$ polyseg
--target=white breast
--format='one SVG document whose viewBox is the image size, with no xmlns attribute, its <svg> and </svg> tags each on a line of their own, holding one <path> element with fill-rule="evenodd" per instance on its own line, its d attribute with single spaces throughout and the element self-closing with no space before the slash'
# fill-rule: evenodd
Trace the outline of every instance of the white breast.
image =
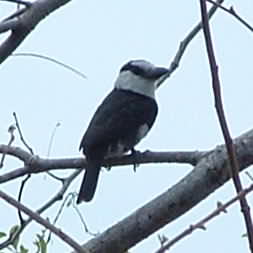
<svg viewBox="0 0 253 253">
<path fill-rule="evenodd" d="M 115 157 L 117 157 L 122 155 L 128 150 L 126 150 L 124 145 L 120 142 L 118 142 L 117 145 L 111 146 L 109 146 L 106 156 L 106 158 Z"/>
<path fill-rule="evenodd" d="M 144 125 L 141 125 L 138 131 L 137 136 L 137 142 L 138 142 L 147 135 L 147 134 L 149 130 L 149 128 L 147 124 L 142 124 Z"/>
<path fill-rule="evenodd" d="M 125 144 L 120 141 L 118 143 L 109 146 L 105 157 L 107 158 L 120 156 L 129 151 L 129 148 L 126 148 L 126 144 Z M 149 130 L 148 124 L 144 124 L 139 127 L 136 138 L 134 145 L 135 146 L 141 139 L 145 137 Z"/>
</svg>

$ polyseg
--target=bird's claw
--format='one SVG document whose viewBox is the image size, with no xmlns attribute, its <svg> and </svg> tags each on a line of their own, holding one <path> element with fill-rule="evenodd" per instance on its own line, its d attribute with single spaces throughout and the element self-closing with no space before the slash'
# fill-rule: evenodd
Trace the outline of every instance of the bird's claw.
<svg viewBox="0 0 253 253">
<path fill-rule="evenodd" d="M 133 147 L 131 150 L 131 154 L 133 157 L 134 162 L 133 165 L 133 171 L 136 172 L 136 168 L 139 167 L 138 161 L 138 157 L 141 153 L 142 152 L 135 150 Z"/>
</svg>

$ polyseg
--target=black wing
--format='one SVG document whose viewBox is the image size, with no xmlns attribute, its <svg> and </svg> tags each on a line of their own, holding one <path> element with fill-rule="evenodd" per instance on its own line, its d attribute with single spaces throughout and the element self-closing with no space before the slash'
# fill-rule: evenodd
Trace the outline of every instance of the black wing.
<svg viewBox="0 0 253 253">
<path fill-rule="evenodd" d="M 139 128 L 142 124 L 147 124 L 150 130 L 156 117 L 158 109 L 156 101 L 154 99 L 128 91 L 114 89 L 105 99 L 96 111 L 80 144 L 80 149 L 84 148 L 84 153 L 94 152 L 99 156 L 99 150 L 102 157 L 105 153 L 109 145 L 118 141 L 118 140 L 125 139 L 132 136 L 136 136 Z"/>
</svg>

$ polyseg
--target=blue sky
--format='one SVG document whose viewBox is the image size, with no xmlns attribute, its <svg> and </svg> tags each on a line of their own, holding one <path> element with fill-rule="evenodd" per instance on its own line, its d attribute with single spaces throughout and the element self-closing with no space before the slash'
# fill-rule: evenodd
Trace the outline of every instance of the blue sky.
<svg viewBox="0 0 253 253">
<path fill-rule="evenodd" d="M 56 133 L 50 157 L 76 157 L 81 155 L 78 151 L 79 142 L 97 106 L 112 87 L 121 66 L 130 59 L 146 59 L 158 65 L 168 66 L 176 53 L 180 42 L 200 19 L 199 1 L 167 1 L 163 0 L 151 1 L 92 1 L 73 1 L 43 20 L 23 43 L 16 52 L 31 52 L 49 56 L 68 64 L 80 70 L 87 76 L 87 81 L 52 63 L 30 57 L 11 57 L 4 62 L 0 69 L 1 78 L 0 127 L 0 143 L 7 143 L 9 139 L 7 128 L 14 122 L 12 112 L 16 112 L 26 139 L 38 155 L 46 157 L 50 136 L 57 122 L 62 123 Z M 157 98 L 159 105 L 159 114 L 155 125 L 149 135 L 137 146 L 139 150 L 165 151 L 186 150 L 206 150 L 214 148 L 223 142 L 214 107 L 208 63 L 202 34 L 199 34 L 192 42 L 184 56 L 178 69 L 157 92 Z M 80 210 L 92 231 L 101 232 L 173 185 L 193 168 L 188 165 L 180 166 L 175 164 L 161 165 L 141 165 L 134 174 L 131 166 L 113 169 L 109 172 L 102 173 L 95 199 L 89 204 L 80 204 Z M 252 128 L 253 124 L 252 110 L 253 106 L 252 69 L 253 52 L 252 48 L 253 38 L 252 34 L 232 17 L 220 10 L 212 20 L 212 30 L 222 87 L 225 109 L 232 135 L 235 137 Z M 219 216 L 208 225 L 206 232 L 198 231 L 188 238 L 182 241 L 171 250 L 175 253 L 190 251 L 221 252 L 244 252 L 248 249 L 247 240 L 241 237 L 245 230 L 239 206 L 237 203 L 229 210 L 228 214 Z M 159 231 L 171 238 L 215 208 L 217 201 L 225 201 L 233 196 L 234 192 L 233 186 L 231 181 L 181 218 Z M 60 185 L 44 175 L 33 175 L 24 192 L 24 203 L 36 209 L 50 196 L 56 192 Z M 72 208 L 66 208 L 57 225 L 81 242 L 90 238 L 83 230 L 78 217 Z M 245 18 L 249 23 L 253 24 L 252 11 L 253 7 L 252 0 L 225 1 L 227 6 L 234 5 L 235 10 Z M 6 230 L 16 222 L 16 211 L 0 201 L 1 213 L 9 217 L 1 221 L 1 231 Z M 152 252 L 160 246 L 156 234 L 129 251 L 133 253 Z M 27 229 L 22 238 L 25 245 L 32 247 L 31 236 L 39 231 L 40 227 L 33 224 Z M 67 252 L 70 248 L 54 237 L 50 252 Z M 7 192 L 13 195 L 17 193 L 19 185 L 17 180 L 0 186 Z M 1 2 L 0 16 L 5 17 L 14 7 L 10 4 Z M 9 171 L 22 165 L 17 160 L 9 159 L 3 171 Z M 54 217 L 60 204 L 46 212 L 44 217 Z M 70 191 L 78 191 L 81 177 L 71 185 Z M 252 182 L 244 175 L 243 180 L 246 186 Z M 17 137 L 14 145 L 22 145 Z M 57 174 L 67 175 L 66 171 Z"/>
</svg>

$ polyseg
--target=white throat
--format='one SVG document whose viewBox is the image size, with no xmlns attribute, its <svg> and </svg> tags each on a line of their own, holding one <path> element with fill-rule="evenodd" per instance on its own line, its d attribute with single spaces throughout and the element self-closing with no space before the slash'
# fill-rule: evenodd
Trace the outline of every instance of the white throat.
<svg viewBox="0 0 253 253">
<path fill-rule="evenodd" d="M 155 99 L 155 80 L 147 79 L 144 78 L 135 74 L 130 71 L 124 71 L 119 74 L 119 75 L 115 82 L 115 88 L 120 89 L 131 91 L 145 96 Z"/>
</svg>

